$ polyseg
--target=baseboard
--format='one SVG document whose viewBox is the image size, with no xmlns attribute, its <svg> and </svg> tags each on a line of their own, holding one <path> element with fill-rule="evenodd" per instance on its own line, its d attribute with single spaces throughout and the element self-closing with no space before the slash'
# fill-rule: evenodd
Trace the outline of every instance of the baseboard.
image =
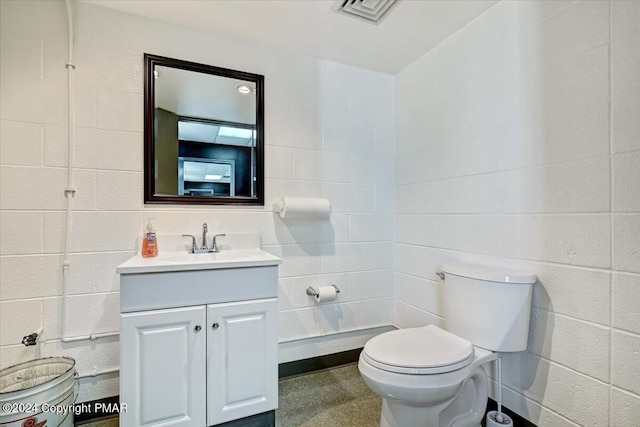
<svg viewBox="0 0 640 427">
<path fill-rule="evenodd" d="M 270 411 L 240 419 L 231 421 L 221 424 L 217 424 L 216 427 L 275 427 L 275 410 Z"/>
<path fill-rule="evenodd" d="M 117 417 L 119 416 L 119 395 L 106 398 L 85 402 L 75 404 L 74 422 L 76 426 L 105 419 Z"/>
<path fill-rule="evenodd" d="M 281 379 L 304 374 L 311 372 L 348 364 L 357 362 L 359 358 L 362 348 L 361 348 L 320 356 L 279 364 L 279 378 Z"/>
<path fill-rule="evenodd" d="M 509 416 L 512 420 L 514 425 L 520 427 L 538 427 L 533 423 L 512 411 L 504 406 L 502 406 L 502 412 Z M 497 410 L 497 402 L 490 397 L 488 403 L 485 414 L 491 411 Z M 481 426 L 485 427 L 485 421 L 484 419 Z"/>
</svg>

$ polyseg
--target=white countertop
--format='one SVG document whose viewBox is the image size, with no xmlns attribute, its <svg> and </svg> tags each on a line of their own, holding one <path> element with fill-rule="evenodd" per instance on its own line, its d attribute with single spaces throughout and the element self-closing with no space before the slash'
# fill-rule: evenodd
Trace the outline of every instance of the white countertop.
<svg viewBox="0 0 640 427">
<path fill-rule="evenodd" d="M 172 237 L 159 235 L 159 256 L 150 258 L 144 258 L 139 253 L 117 267 L 116 272 L 120 274 L 132 274 L 185 271 L 269 266 L 281 264 L 282 260 L 256 246 L 255 242 L 259 242 L 259 237 L 257 240 L 248 236 L 229 236 L 227 240 L 229 244 L 220 245 L 221 249 L 218 253 L 189 254 L 186 250 L 176 246 Z M 163 247 L 174 250 L 164 252 L 162 244 L 163 239 L 172 243 Z"/>
</svg>

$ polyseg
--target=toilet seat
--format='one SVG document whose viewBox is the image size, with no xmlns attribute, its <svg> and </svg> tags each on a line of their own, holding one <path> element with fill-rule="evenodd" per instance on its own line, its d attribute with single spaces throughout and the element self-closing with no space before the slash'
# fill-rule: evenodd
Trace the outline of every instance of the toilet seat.
<svg viewBox="0 0 640 427">
<path fill-rule="evenodd" d="M 368 341 L 362 353 L 363 359 L 372 366 L 389 372 L 420 375 L 438 374 L 455 371 L 466 366 L 473 360 L 474 348 L 470 342 L 449 332 L 432 325 L 423 327 L 402 329 L 381 334 Z"/>
</svg>

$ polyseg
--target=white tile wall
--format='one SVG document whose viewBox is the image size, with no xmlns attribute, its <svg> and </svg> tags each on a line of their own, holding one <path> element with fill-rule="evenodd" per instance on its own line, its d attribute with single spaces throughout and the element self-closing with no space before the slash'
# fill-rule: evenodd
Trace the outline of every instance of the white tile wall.
<svg viewBox="0 0 640 427">
<path fill-rule="evenodd" d="M 399 73 L 395 78 L 397 139 L 395 323 L 402 327 L 447 321 L 441 309 L 442 290 L 434 273 L 443 261 L 452 259 L 532 270 L 540 278 L 534 289 L 528 352 L 505 356 L 505 405 L 541 426 L 635 425 L 640 417 L 640 212 L 640 61 L 640 1 L 606 1 L 502 1 Z"/>
<path fill-rule="evenodd" d="M 613 387 L 611 397 L 611 411 L 617 415 L 611 420 L 610 427 L 620 427 L 632 425 L 640 418 L 640 404 L 637 398 L 631 394 L 615 388 Z"/>
<path fill-rule="evenodd" d="M 640 14 L 637 4 L 633 1 L 613 1 L 612 6 L 612 36 L 611 51 L 612 119 L 612 140 L 614 152 L 625 152 L 640 149 L 640 124 L 635 113 L 640 107 L 640 78 L 637 71 L 640 66 L 640 32 L 636 24 Z"/>
<path fill-rule="evenodd" d="M 90 128 L 77 127 L 75 131 L 74 158 L 74 164 L 79 168 L 130 171 L 142 171 L 142 153 L 133 153 L 125 158 L 118 154 L 131 148 L 130 147 L 142 144 L 142 134 L 133 132 L 121 132 Z M 66 128 L 61 130 L 62 135 L 58 142 L 47 142 L 47 146 L 60 147 L 66 156 Z M 60 166 L 66 166 L 66 159 Z"/>
<path fill-rule="evenodd" d="M 42 165 L 43 158 L 44 126 L 40 124 L 10 121 L 0 121 L 0 139 L 8 142 L 1 145 L 0 157 L 3 163 L 15 165 L 36 166 Z"/>
<path fill-rule="evenodd" d="M 612 250 L 613 256 L 613 267 L 618 270 L 640 273 L 640 214 L 629 214 L 627 215 L 613 215 L 613 235 L 612 240 L 613 246 Z"/>
<path fill-rule="evenodd" d="M 611 372 L 613 384 L 618 387 L 632 392 L 637 395 L 640 394 L 640 336 L 620 331 L 614 331 L 612 338 L 612 367 Z"/>
<path fill-rule="evenodd" d="M 395 324 L 400 328 L 418 327 L 420 326 L 432 324 L 436 325 L 440 327 L 444 327 L 444 319 L 431 313 L 419 309 L 396 299 L 394 303 L 394 312 Z"/>
<path fill-rule="evenodd" d="M 549 213 L 572 212 L 603 212 L 609 210 L 610 180 L 609 159 L 605 157 L 537 167 L 516 169 L 504 172 L 504 211 L 510 213 Z M 590 192 L 576 192 L 575 189 L 589 185 Z M 524 187 L 529 191 L 521 191 Z"/>
<path fill-rule="evenodd" d="M 523 215 L 517 216 L 505 215 L 503 222 L 504 253 L 512 257 L 594 267 L 608 267 L 610 263 L 610 218 L 606 215 Z"/>
<path fill-rule="evenodd" d="M 610 332 L 609 328 L 581 321 L 545 310 L 533 308 L 531 315 L 531 328 L 528 347 L 531 352 L 562 365 L 606 382 L 609 378 L 609 351 Z"/>
<path fill-rule="evenodd" d="M 527 397 L 523 397 L 515 391 L 507 387 L 503 387 L 503 401 L 505 406 L 519 413 L 528 414 L 528 418 L 539 420 L 536 424 L 540 426 L 575 427 L 580 424 L 573 422 L 533 400 Z M 494 381 L 490 379 L 490 390 L 493 391 L 497 387 Z"/>
<path fill-rule="evenodd" d="M 502 1 L 394 77 L 172 26 L 81 3 L 76 6 L 76 64 L 75 158 L 77 194 L 73 214 L 70 329 L 76 334 L 117 329 L 118 264 L 135 252 L 135 238 L 149 216 L 161 233 L 195 232 L 205 220 L 213 230 L 259 232 L 265 249 L 285 259 L 280 271 L 280 334 L 283 362 L 361 346 L 369 334 L 356 331 L 394 323 L 401 327 L 444 323 L 441 286 L 434 273 L 445 259 L 505 264 L 534 271 L 540 278 L 534 289 L 529 351 L 505 357 L 505 404 L 539 425 L 632 425 L 640 416 L 639 358 L 640 220 L 639 161 L 640 56 L 639 1 Z M 31 358 L 34 352 L 18 344 L 23 335 L 44 325 L 44 355 L 67 354 L 77 358 L 81 372 L 118 366 L 118 339 L 112 338 L 94 343 L 59 344 L 60 272 L 66 155 L 66 26 L 63 6 L 56 2 L 1 2 L 0 155 L 2 179 L 0 259 L 2 336 L 0 354 L 4 366 Z M 264 209 L 146 207 L 142 205 L 142 52 L 146 52 L 265 74 L 267 99 L 266 205 Z M 311 226 L 300 222 L 285 223 L 269 211 L 272 201 L 284 195 L 326 197 L 333 203 L 332 221 Z M 109 376 L 83 384 L 81 400 L 117 394 L 117 377 Z M 332 283 L 342 290 L 336 302 L 317 306 L 303 293 L 306 286 Z M 322 333 L 345 332 L 330 339 Z"/>
<path fill-rule="evenodd" d="M 640 299 L 640 276 L 627 274 L 614 274 L 612 290 L 613 326 L 617 328 L 640 334 L 640 307 L 637 303 Z"/>
<path fill-rule="evenodd" d="M 58 294 L 59 273 L 60 257 L 55 255 L 27 255 L 25 256 L 18 256 L 4 257 L 0 258 L 0 281 L 2 285 L 0 288 L 0 300 L 4 301 L 40 297 L 53 296 Z M 46 277 L 51 280 L 41 280 Z"/>
<path fill-rule="evenodd" d="M 3 329 L 2 337 L 0 339 L 0 346 L 4 346 L 13 344 L 20 343 L 24 335 L 29 335 L 22 332 L 25 329 L 32 331 L 36 331 L 42 324 L 42 300 L 38 299 L 29 299 L 25 300 L 13 300 L 0 302 L 0 310 Z"/>
<path fill-rule="evenodd" d="M 117 265 L 132 255 L 146 218 L 152 217 L 159 233 L 196 233 L 205 220 L 215 232 L 260 232 L 264 248 L 284 258 L 280 271 L 280 340 L 287 340 L 285 359 L 310 357 L 362 346 L 369 329 L 393 324 L 393 293 L 395 185 L 393 100 L 394 92 L 392 76 L 147 20 L 79 2 L 75 7 L 75 137 L 74 154 L 76 194 L 73 209 L 68 323 L 70 335 L 113 331 L 119 328 Z M 76 358 L 81 374 L 118 366 L 118 338 L 60 345 L 61 250 L 63 241 L 67 153 L 66 104 L 66 20 L 63 2 L 1 2 L 0 118 L 1 122 L 0 239 L 2 337 L 0 351 L 3 366 L 33 357 L 33 351 L 20 345 L 22 337 L 44 325 L 45 355 L 68 354 Z M 266 205 L 258 208 L 143 206 L 143 133 L 143 56 L 145 52 L 263 74 L 266 82 Z M 272 201 L 283 196 L 327 197 L 334 208 L 330 222 L 283 221 L 271 212 Z M 93 382 L 84 381 L 80 400 L 89 400 L 118 394 L 117 378 L 108 375 Z M 335 283 L 343 290 L 336 301 L 319 309 L 305 293 L 306 287 Z M 362 330 L 324 337 L 320 335 Z"/>
<path fill-rule="evenodd" d="M 612 158 L 613 164 L 613 195 L 612 193 L 614 211 L 629 212 L 636 212 L 640 211 L 640 200 L 637 196 L 637 192 L 640 187 L 640 168 L 637 167 L 640 163 L 640 151 L 632 153 L 617 155 Z M 636 68 L 640 69 L 640 66 Z"/>
<path fill-rule="evenodd" d="M 610 272 L 552 264 L 528 263 L 521 266 L 535 272 L 539 280 L 534 287 L 532 303 L 534 307 L 542 308 L 553 312 L 604 325 L 609 322 L 611 311 L 611 299 Z"/>
<path fill-rule="evenodd" d="M 392 284 L 393 284 L 393 270 L 377 270 L 375 271 L 370 271 L 350 273 L 348 277 L 349 283 L 348 293 L 346 299 L 350 301 L 357 301 L 362 300 L 388 297 L 392 297 L 394 292 Z"/>
<path fill-rule="evenodd" d="M 579 425 L 598 425 L 607 426 L 609 421 L 608 400 L 609 388 L 606 384 L 527 352 L 507 354 L 504 358 L 503 369 L 503 380 L 506 386 L 539 403 Z"/>
<path fill-rule="evenodd" d="M 2 237 L 0 240 L 0 255 L 37 254 L 42 252 L 43 246 L 43 215 L 39 212 L 4 211 L 0 215 L 0 233 Z"/>
<path fill-rule="evenodd" d="M 443 316 L 441 296 L 442 295 L 441 284 L 437 282 L 402 273 L 396 273 L 395 292 L 396 299 L 407 302 L 411 302 L 414 307 L 426 312 L 432 313 L 438 316 Z"/>
</svg>

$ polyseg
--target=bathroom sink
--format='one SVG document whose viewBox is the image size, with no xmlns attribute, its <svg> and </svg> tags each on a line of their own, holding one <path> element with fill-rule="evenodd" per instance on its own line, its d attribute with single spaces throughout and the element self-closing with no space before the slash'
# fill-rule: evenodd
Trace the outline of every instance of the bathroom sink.
<svg viewBox="0 0 640 427">
<path fill-rule="evenodd" d="M 194 254 L 183 252 L 162 252 L 155 258 L 144 258 L 139 254 L 117 267 L 116 272 L 122 274 L 128 274 L 185 271 L 267 266 L 281 264 L 281 259 L 258 248 L 247 249 L 229 250 L 216 253 L 206 253 Z"/>
<path fill-rule="evenodd" d="M 231 251 L 214 253 L 201 253 L 197 254 L 185 253 L 169 253 L 165 255 L 161 254 L 158 258 L 162 261 L 176 263 L 206 263 L 237 260 L 239 261 L 247 258 L 255 254 L 256 251 L 244 250 Z"/>
<path fill-rule="evenodd" d="M 143 258 L 139 253 L 116 268 L 116 272 L 124 275 L 131 274 L 190 271 L 254 267 L 275 266 L 281 263 L 281 259 L 261 249 L 259 235 L 250 233 L 246 234 L 228 234 L 219 241 L 220 251 L 215 253 L 199 253 L 195 254 L 187 252 L 189 245 L 181 235 L 175 235 L 167 234 L 158 236 L 159 246 L 159 253 L 157 257 Z M 137 247 L 141 246 L 139 241 Z"/>
</svg>

